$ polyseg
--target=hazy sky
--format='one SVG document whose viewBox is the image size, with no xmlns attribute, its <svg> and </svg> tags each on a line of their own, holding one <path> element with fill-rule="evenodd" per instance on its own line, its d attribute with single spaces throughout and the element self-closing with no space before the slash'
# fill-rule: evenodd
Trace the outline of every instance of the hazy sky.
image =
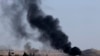
<svg viewBox="0 0 100 56">
<path fill-rule="evenodd" d="M 44 0 L 42 1 L 43 5 L 43 7 L 42 5 L 44 12 L 45 10 L 45 13 L 53 15 L 53 16 L 58 18 L 60 19 L 60 23 L 64 32 L 69 36 L 69 40 L 71 41 L 73 46 L 77 46 L 81 48 L 81 49 L 85 49 L 92 48 L 100 49 L 100 43 L 99 45 L 100 41 L 100 0 Z"/>
</svg>

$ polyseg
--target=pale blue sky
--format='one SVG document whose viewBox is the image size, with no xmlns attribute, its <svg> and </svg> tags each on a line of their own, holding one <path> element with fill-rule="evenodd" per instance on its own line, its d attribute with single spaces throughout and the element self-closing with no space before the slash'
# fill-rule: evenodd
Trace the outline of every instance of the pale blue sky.
<svg viewBox="0 0 100 56">
<path fill-rule="evenodd" d="M 49 14 L 60 19 L 60 23 L 64 32 L 69 36 L 69 40 L 71 41 L 73 46 L 77 46 L 81 48 L 81 49 L 85 49 L 92 48 L 100 49 L 100 43 L 99 45 L 100 39 L 100 21 L 99 23 L 100 19 L 100 0 L 43 0 L 42 2 L 43 6 L 42 6 L 44 11 L 45 11 L 46 14 Z"/>
</svg>

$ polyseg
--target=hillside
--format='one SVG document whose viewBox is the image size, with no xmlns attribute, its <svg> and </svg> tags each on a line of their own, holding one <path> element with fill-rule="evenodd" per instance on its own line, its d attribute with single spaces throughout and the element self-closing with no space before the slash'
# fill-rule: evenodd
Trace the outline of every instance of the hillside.
<svg viewBox="0 0 100 56">
<path fill-rule="evenodd" d="M 88 50 L 84 50 L 81 56 L 100 56 L 100 50 L 92 49 L 86 49 Z"/>
</svg>

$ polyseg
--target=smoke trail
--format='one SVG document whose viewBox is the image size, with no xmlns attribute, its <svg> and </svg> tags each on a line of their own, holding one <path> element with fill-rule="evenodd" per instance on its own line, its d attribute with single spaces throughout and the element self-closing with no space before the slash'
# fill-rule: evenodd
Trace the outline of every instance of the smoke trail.
<svg viewBox="0 0 100 56">
<path fill-rule="evenodd" d="M 48 40 L 52 43 L 50 44 L 53 48 L 58 49 L 64 49 L 65 46 L 66 48 L 65 52 L 68 53 L 71 48 L 71 44 L 70 46 L 68 39 L 68 36 L 64 34 L 60 28 L 58 19 L 54 19 L 52 16 L 48 16 L 44 17 L 45 16 L 41 15 L 41 11 L 39 7 L 35 4 L 31 4 L 29 5 L 28 14 L 28 20 L 31 26 L 34 28 L 34 26 L 38 27 L 41 31 L 42 30 L 41 32 L 46 34 L 43 35 L 47 35 L 49 36 L 44 38 L 46 39 L 50 39 Z M 45 37 L 41 37 L 41 39 L 43 38 Z"/>
<path fill-rule="evenodd" d="M 59 20 L 52 17 L 53 16 L 47 15 L 44 16 L 44 14 L 40 12 L 42 11 L 37 4 L 30 4 L 28 10 L 28 14 L 27 17 L 29 18 L 27 18 L 29 22 L 32 27 L 32 28 L 36 27 L 40 29 L 41 33 L 45 33 L 43 34 L 45 35 L 40 37 L 40 42 L 42 38 L 43 41 L 45 41 L 49 40 L 50 41 L 50 45 L 55 49 L 60 49 L 64 51 L 66 53 L 74 52 L 73 50 L 73 49 L 78 52 L 75 52 L 75 54 L 72 55 L 79 55 L 81 54 L 81 52 L 79 48 L 73 48 L 72 50 L 71 46 L 71 42 L 68 41 L 68 37 L 61 29 L 59 24 Z M 73 54 L 69 54 L 71 55 Z"/>
<path fill-rule="evenodd" d="M 3 12 L 1 13 L 4 13 L 0 16 L 2 16 L 1 20 L 3 20 L 5 17 L 5 20 L 4 20 L 7 25 L 5 27 L 9 26 L 10 28 L 11 29 L 6 31 L 9 33 L 9 32 L 12 33 L 13 33 L 13 35 L 11 34 L 8 35 L 12 35 L 8 37 L 13 40 L 14 39 L 14 41 L 17 39 L 16 43 L 17 41 L 18 45 L 21 41 L 22 42 L 21 47 L 23 48 L 26 43 L 27 45 L 27 42 L 30 42 L 32 46 L 37 42 L 40 47 L 40 45 L 42 46 L 44 42 L 44 45 L 47 44 L 51 46 L 55 49 L 60 49 L 64 51 L 66 53 L 70 53 L 70 51 L 73 53 L 71 50 L 71 44 L 68 40 L 68 36 L 62 31 L 59 24 L 59 20 L 54 18 L 53 17 L 49 15 L 45 15 L 41 9 L 39 5 L 40 4 L 40 0 L 10 0 L 12 1 L 6 0 L 0 0 L 1 6 Z M 34 46 L 34 47 L 38 48 L 35 46 Z M 40 48 L 39 46 L 38 50 Z M 14 38 L 12 37 L 16 37 Z"/>
<path fill-rule="evenodd" d="M 65 52 L 67 53 L 67 51 L 68 53 L 70 48 L 71 50 L 71 46 L 68 40 L 68 36 L 63 33 L 60 28 L 59 23 L 58 25 L 59 21 L 57 19 L 53 19 L 53 17 L 51 16 L 47 16 L 43 18 L 44 17 L 40 16 L 36 18 L 30 17 L 29 16 L 30 20 L 29 21 L 32 27 L 33 25 L 33 27 L 36 26 L 37 27 L 44 32 L 46 33 L 44 34 L 49 36 L 47 38 L 46 36 L 45 39 L 49 39 L 51 43 L 51 47 L 52 46 L 56 49 L 62 49 L 66 48 Z M 44 38 L 44 37 L 42 37 L 40 38 Z M 67 49 L 67 47 L 68 47 L 68 48 Z"/>
</svg>

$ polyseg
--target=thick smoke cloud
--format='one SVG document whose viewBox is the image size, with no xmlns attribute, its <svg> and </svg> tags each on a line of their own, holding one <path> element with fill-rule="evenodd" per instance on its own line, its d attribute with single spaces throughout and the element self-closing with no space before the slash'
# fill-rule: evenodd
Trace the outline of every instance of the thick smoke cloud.
<svg viewBox="0 0 100 56">
<path fill-rule="evenodd" d="M 62 32 L 58 23 L 59 23 L 58 19 L 53 19 L 53 17 L 51 16 L 47 16 L 43 18 L 44 17 L 40 16 L 36 18 L 31 17 L 30 16 L 29 21 L 32 27 L 36 26 L 37 27 L 41 30 L 44 31 L 47 35 L 48 33 L 49 39 L 48 37 L 46 38 L 50 40 L 51 44 L 51 46 L 52 46 L 56 49 L 66 49 L 65 52 L 67 53 L 69 48 L 70 49 L 71 49 L 71 45 L 69 41 L 68 40 L 68 36 L 66 35 Z M 42 38 L 42 37 L 41 36 L 41 38 Z"/>
<path fill-rule="evenodd" d="M 62 48 L 63 46 L 67 44 L 68 40 L 68 36 L 63 33 L 60 29 L 60 26 L 57 24 L 59 23 L 58 19 L 53 19 L 53 17 L 51 16 L 47 16 L 44 18 L 41 16 L 38 17 L 34 19 L 33 18 L 28 21 L 31 23 L 31 26 L 35 26 L 39 28 L 41 30 L 45 31 L 45 33 L 49 35 L 49 38 L 52 43 L 52 47 L 53 46 L 58 49 Z"/>
<path fill-rule="evenodd" d="M 43 42 L 48 41 L 50 41 L 50 45 L 54 48 L 56 49 L 60 49 L 64 51 L 66 53 L 70 53 L 70 52 L 74 53 L 70 50 L 72 50 L 71 46 L 71 42 L 68 41 L 68 36 L 62 31 L 60 27 L 61 27 L 59 24 L 59 20 L 57 18 L 53 18 L 53 16 L 47 15 L 44 14 L 39 5 L 41 3 L 40 0 L 10 0 L 15 2 L 16 3 L 13 3 L 7 6 L 4 5 L 7 3 L 3 3 L 5 4 L 1 7 L 5 8 L 3 10 L 5 11 L 4 15 L 6 15 L 11 18 L 13 29 L 16 36 L 16 38 L 23 39 L 21 38 L 27 39 L 34 40 L 34 38 L 33 34 L 34 35 L 35 34 L 31 31 L 34 31 L 30 28 L 32 27 L 33 29 L 38 28 L 42 34 L 45 34 L 42 36 L 40 36 L 39 41 Z M 27 16 L 25 15 L 23 16 L 27 17 L 27 21 L 26 19 L 25 21 L 26 18 L 23 18 L 22 17 L 23 15 L 21 14 L 26 14 L 23 12 L 26 12 Z M 5 2 L 8 1 L 10 1 L 8 0 L 1 0 Z M 24 26 L 23 23 L 26 23 Z M 29 26 L 28 24 L 29 22 Z M 29 37 L 33 37 L 31 38 Z M 30 33 L 31 32 L 33 33 Z"/>
<path fill-rule="evenodd" d="M 59 20 L 54 18 L 52 17 L 54 16 L 47 15 L 45 16 L 41 15 L 41 11 L 43 10 L 39 10 L 41 9 L 36 5 L 38 4 L 30 4 L 29 6 L 28 13 L 28 17 L 27 15 L 28 19 L 28 20 L 30 24 L 33 28 L 36 27 L 40 29 L 41 30 L 43 30 L 40 32 L 46 32 L 44 33 L 48 35 L 49 36 L 44 38 L 46 39 L 50 39 L 48 40 L 52 43 L 50 44 L 53 48 L 57 49 L 60 49 L 64 51 L 66 53 L 70 53 L 71 49 L 71 44 L 68 40 L 68 36 L 62 31 L 59 24 Z M 75 55 L 78 55 L 77 51 Z M 81 50 L 79 48 L 76 49 Z M 41 38 L 43 38 L 42 36 Z"/>
</svg>

